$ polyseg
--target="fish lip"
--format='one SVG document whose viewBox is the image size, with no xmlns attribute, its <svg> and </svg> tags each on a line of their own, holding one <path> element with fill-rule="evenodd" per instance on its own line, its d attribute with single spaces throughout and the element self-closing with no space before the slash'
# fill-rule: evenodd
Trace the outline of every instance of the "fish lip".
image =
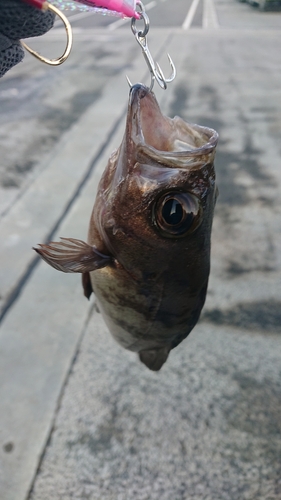
<svg viewBox="0 0 281 500">
<path fill-rule="evenodd" d="M 132 86 L 130 90 L 129 101 L 129 106 L 131 106 L 133 105 L 133 101 L 137 98 L 141 99 L 143 98 L 150 92 L 148 87 L 140 83 L 137 83 Z M 154 96 L 155 95 L 151 92 L 152 95 Z"/>
<path fill-rule="evenodd" d="M 154 95 L 151 91 L 149 96 L 149 88 L 144 85 L 140 83 L 137 83 L 132 86 L 130 90 L 128 107 L 127 120 L 127 136 L 132 137 L 135 144 L 145 144 L 145 140 L 142 131 L 141 121 L 140 114 L 140 108 L 141 106 L 140 101 L 147 96 L 153 100 L 158 106 L 158 104 Z"/>
<path fill-rule="evenodd" d="M 206 127 L 191 123 L 186 124 L 190 129 L 202 136 L 206 136 L 206 142 L 202 146 L 196 147 L 182 151 L 168 151 L 157 149 L 146 142 L 142 131 L 141 114 L 141 102 L 143 98 L 148 97 L 151 101 L 151 105 L 165 118 L 162 114 L 155 96 L 153 92 L 147 87 L 141 83 L 137 83 L 131 87 L 129 99 L 129 104 L 127 118 L 127 123 L 128 131 L 139 153 L 143 153 L 156 161 L 163 163 L 163 160 L 171 166 L 184 167 L 196 166 L 208 163 L 212 163 L 214 159 L 215 151 L 218 142 L 219 136 L 216 130 Z M 172 120 L 181 120 L 178 116 Z"/>
</svg>

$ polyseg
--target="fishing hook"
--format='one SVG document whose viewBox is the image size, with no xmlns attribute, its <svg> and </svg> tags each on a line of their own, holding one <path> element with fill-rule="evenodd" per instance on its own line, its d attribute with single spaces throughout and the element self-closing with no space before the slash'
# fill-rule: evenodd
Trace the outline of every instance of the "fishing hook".
<svg viewBox="0 0 281 500">
<path fill-rule="evenodd" d="M 140 9 L 139 13 L 140 17 L 144 22 L 144 27 L 143 31 L 138 31 L 136 28 L 136 19 L 132 17 L 131 24 L 131 30 L 135 36 L 136 40 L 141 47 L 143 55 L 151 75 L 151 82 L 150 86 L 149 91 L 151 91 L 154 85 L 155 79 L 159 86 L 163 89 L 167 89 L 167 84 L 174 80 L 176 75 L 176 71 L 175 66 L 169 54 L 167 54 L 172 71 L 172 72 L 169 78 L 165 78 L 165 77 L 158 63 L 155 63 L 151 54 L 148 47 L 146 36 L 149 30 L 149 19 L 145 11 L 145 9 L 141 1 L 136 2 Z M 127 80 L 130 86 L 132 85 L 127 76 Z"/>
<path fill-rule="evenodd" d="M 57 8 L 55 6 L 44 0 L 24 0 L 25 2 L 30 4 L 44 11 L 49 9 L 57 15 L 62 20 L 64 24 L 67 37 L 67 42 L 65 50 L 63 54 L 59 57 L 55 59 L 49 59 L 41 55 L 37 52 L 29 47 L 25 42 L 21 41 L 22 46 L 31 54 L 38 59 L 43 62 L 49 65 L 56 66 L 62 64 L 68 57 L 70 53 L 72 46 L 72 31 L 71 26 L 68 20 L 64 14 Z"/>
</svg>

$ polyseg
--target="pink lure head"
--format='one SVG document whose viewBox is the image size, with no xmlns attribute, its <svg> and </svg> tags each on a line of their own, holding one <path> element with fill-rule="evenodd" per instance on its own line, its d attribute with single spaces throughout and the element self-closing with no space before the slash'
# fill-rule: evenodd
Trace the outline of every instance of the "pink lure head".
<svg viewBox="0 0 281 500">
<path fill-rule="evenodd" d="M 140 14 L 136 10 L 137 1 L 135 0 L 64 0 L 22 0 L 26 3 L 41 10 L 44 10 L 48 8 L 48 3 L 49 3 L 62 10 L 72 10 L 76 9 L 83 10 L 94 10 L 97 12 L 99 12 L 117 15 L 121 17 L 127 17 L 131 18 L 140 19 Z"/>
<path fill-rule="evenodd" d="M 93 4 L 97 4 L 97 6 L 100 6 L 112 11 L 118 12 L 124 15 L 124 17 L 135 17 L 136 19 L 140 19 L 140 16 L 136 10 L 136 0 L 81 0 L 84 2 L 82 3 Z"/>
</svg>

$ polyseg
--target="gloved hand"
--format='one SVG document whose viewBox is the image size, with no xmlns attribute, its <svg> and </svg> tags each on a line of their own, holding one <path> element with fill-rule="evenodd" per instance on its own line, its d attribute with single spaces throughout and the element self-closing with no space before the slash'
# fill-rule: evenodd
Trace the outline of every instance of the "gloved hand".
<svg viewBox="0 0 281 500">
<path fill-rule="evenodd" d="M 36 36 L 40 36 L 52 28 L 54 22 L 55 14 L 49 10 L 43 11 L 26 4 L 21 0 L 0 0 L 0 77 L 4 75 L 11 68 L 22 60 L 24 56 L 24 51 L 20 43 L 20 39 Z"/>
</svg>

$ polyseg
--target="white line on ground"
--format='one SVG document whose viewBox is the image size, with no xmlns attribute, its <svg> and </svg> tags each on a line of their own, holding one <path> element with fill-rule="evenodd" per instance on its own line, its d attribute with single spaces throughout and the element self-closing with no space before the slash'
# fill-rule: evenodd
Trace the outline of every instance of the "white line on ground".
<svg viewBox="0 0 281 500">
<path fill-rule="evenodd" d="M 203 20 L 202 25 L 203 29 L 209 28 L 213 28 L 217 29 L 219 28 L 219 24 L 217 14 L 215 7 L 214 0 L 203 0 Z"/>
<path fill-rule="evenodd" d="M 157 5 L 157 1 L 153 0 L 146 5 L 145 6 L 145 11 L 150 10 Z"/>
<path fill-rule="evenodd" d="M 182 26 L 182 29 L 186 30 L 190 28 L 191 25 L 195 14 L 200 0 L 193 0 L 193 1 L 188 12 L 186 17 Z"/>
</svg>

